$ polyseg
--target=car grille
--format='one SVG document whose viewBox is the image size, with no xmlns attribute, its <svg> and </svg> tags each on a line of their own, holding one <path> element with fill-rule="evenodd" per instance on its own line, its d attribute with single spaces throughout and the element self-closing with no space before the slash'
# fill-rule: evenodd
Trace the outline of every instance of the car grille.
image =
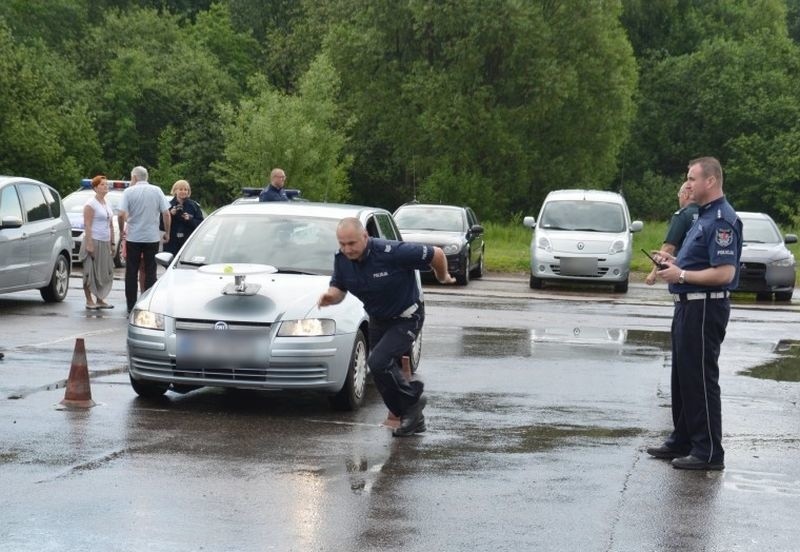
<svg viewBox="0 0 800 552">
<path fill-rule="evenodd" d="M 274 361 L 270 364 L 254 362 L 239 362 L 224 366 L 219 363 L 183 363 L 178 367 L 175 357 L 170 357 L 168 361 L 138 355 L 130 359 L 136 371 L 179 381 L 184 378 L 187 383 L 205 380 L 209 382 L 229 382 L 232 387 L 237 383 L 246 384 L 256 384 L 261 383 L 271 387 L 289 387 L 326 382 L 328 373 L 326 364 L 311 358 L 304 364 L 298 365 L 296 361 L 288 362 Z M 268 339 L 271 325 L 260 323 L 233 323 L 228 325 L 227 331 L 257 333 L 263 334 L 264 340 Z M 176 323 L 176 332 L 213 331 L 215 322 L 178 319 Z"/>
<path fill-rule="evenodd" d="M 608 267 L 604 267 L 598 266 L 595 275 L 586 275 L 581 277 L 595 277 L 600 278 L 606 275 L 608 271 Z M 561 268 L 560 264 L 550 264 L 550 270 L 556 275 L 561 275 Z"/>
</svg>

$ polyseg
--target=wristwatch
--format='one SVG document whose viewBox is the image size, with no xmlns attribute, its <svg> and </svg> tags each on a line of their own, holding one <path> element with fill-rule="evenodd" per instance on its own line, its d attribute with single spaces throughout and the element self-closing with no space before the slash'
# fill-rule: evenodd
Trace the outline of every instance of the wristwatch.
<svg viewBox="0 0 800 552">
<path fill-rule="evenodd" d="M 685 282 L 686 271 L 684 270 L 683 269 L 680 273 L 678 280 L 678 284 L 684 284 Z"/>
</svg>

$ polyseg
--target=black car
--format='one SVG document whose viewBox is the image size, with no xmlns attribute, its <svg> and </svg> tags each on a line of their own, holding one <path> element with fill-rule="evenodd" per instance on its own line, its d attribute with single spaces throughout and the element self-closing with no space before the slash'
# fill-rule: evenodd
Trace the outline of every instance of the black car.
<svg viewBox="0 0 800 552">
<path fill-rule="evenodd" d="M 410 203 L 400 206 L 394 213 L 395 220 L 405 241 L 434 245 L 443 249 L 448 261 L 448 270 L 460 285 L 467 285 L 471 277 L 479 278 L 483 275 L 485 254 L 484 231 L 472 209 L 464 206 Z"/>
</svg>

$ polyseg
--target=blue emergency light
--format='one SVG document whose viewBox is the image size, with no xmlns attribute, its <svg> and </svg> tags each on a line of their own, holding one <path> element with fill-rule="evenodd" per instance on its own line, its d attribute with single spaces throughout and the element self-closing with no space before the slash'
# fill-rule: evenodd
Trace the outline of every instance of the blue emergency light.
<svg viewBox="0 0 800 552">
<path fill-rule="evenodd" d="M 122 180 L 115 180 L 107 179 L 109 190 L 123 190 L 130 185 L 130 181 Z M 81 189 L 91 189 L 91 179 L 85 178 L 81 180 Z"/>
</svg>

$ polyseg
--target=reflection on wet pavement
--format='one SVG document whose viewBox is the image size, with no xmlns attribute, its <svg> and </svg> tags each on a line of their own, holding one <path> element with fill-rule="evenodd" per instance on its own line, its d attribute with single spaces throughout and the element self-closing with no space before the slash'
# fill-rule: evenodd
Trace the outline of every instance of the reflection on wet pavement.
<svg viewBox="0 0 800 552">
<path fill-rule="evenodd" d="M 780 340 L 775 348 L 776 358 L 766 363 L 741 372 L 743 374 L 762 379 L 796 382 L 800 381 L 800 341 L 788 340 Z"/>
</svg>

